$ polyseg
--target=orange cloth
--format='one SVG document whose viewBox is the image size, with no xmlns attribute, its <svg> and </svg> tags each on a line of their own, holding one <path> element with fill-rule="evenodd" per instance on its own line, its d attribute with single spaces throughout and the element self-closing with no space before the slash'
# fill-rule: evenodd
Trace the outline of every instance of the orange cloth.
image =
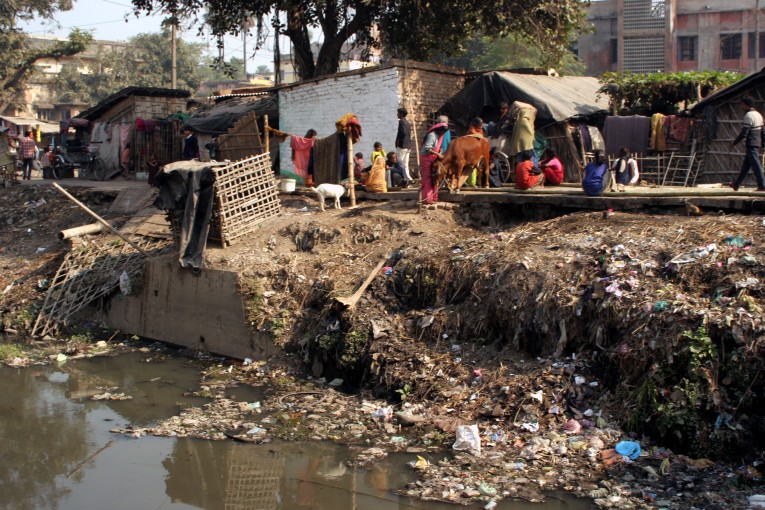
<svg viewBox="0 0 765 510">
<path fill-rule="evenodd" d="M 387 192 L 386 171 L 385 159 L 379 156 L 376 159 L 369 172 L 366 173 L 366 178 L 364 183 L 366 191 L 373 192 Z"/>
<path fill-rule="evenodd" d="M 529 189 L 541 184 L 544 180 L 544 174 L 532 174 L 531 171 L 534 167 L 533 161 L 528 160 L 518 163 L 516 166 L 516 188 L 521 190 L 525 189 Z"/>
</svg>

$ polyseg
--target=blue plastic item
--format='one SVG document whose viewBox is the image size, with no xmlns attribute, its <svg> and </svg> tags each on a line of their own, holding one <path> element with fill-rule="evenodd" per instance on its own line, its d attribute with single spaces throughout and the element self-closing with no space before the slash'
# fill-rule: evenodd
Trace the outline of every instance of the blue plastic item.
<svg viewBox="0 0 765 510">
<path fill-rule="evenodd" d="M 615 447 L 615 451 L 621 455 L 626 456 L 633 460 L 639 456 L 641 452 L 641 448 L 639 443 L 632 441 L 623 441 L 618 443 Z"/>
</svg>

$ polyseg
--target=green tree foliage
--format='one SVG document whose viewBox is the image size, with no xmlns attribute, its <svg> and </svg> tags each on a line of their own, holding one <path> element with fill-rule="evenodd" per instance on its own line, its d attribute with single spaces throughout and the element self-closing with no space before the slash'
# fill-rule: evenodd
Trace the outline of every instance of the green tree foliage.
<svg viewBox="0 0 765 510">
<path fill-rule="evenodd" d="M 52 58 L 56 59 L 81 52 L 93 38 L 87 33 L 80 30 L 73 30 L 67 40 L 54 42 L 54 44 L 42 47 L 31 46 L 28 36 L 18 29 L 18 23 L 36 18 L 51 19 L 57 11 L 72 9 L 72 0 L 1 0 L 0 8 L 0 112 L 10 105 L 20 105 L 23 101 L 23 93 L 27 82 L 35 71 L 34 63 L 41 58 Z"/>
<path fill-rule="evenodd" d="M 388 57 L 428 60 L 433 56 L 457 54 L 479 32 L 490 38 L 513 34 L 528 45 L 538 46 L 554 61 L 564 55 L 572 37 L 585 28 L 585 11 L 589 0 L 484 0 L 469 2 L 462 0 L 442 0 L 435 2 L 416 0 L 232 0 L 221 1 L 201 0 L 131 0 L 137 13 L 166 12 L 177 19 L 188 19 L 192 25 L 209 27 L 215 35 L 240 33 L 244 18 L 254 19 L 260 45 L 263 41 L 269 25 L 292 41 L 297 74 L 303 79 L 334 73 L 338 69 L 344 43 L 350 42 L 361 48 L 382 47 Z M 312 57 L 310 28 L 318 28 L 322 31 L 321 44 L 317 58 Z M 272 23 L 274 9 L 282 14 L 278 23 Z"/>
<path fill-rule="evenodd" d="M 553 56 L 545 53 L 542 48 L 530 45 L 514 35 L 493 39 L 482 36 L 476 37 L 466 44 L 463 53 L 455 57 L 446 58 L 443 62 L 445 64 L 464 68 L 469 71 L 477 71 L 495 69 L 528 68 L 554 68 L 560 75 L 582 75 L 585 68 L 584 64 L 568 49 L 563 53 Z"/>
<path fill-rule="evenodd" d="M 233 57 L 227 62 L 221 62 L 217 59 L 210 56 L 206 56 L 203 61 L 200 71 L 200 77 L 203 82 L 212 81 L 244 79 L 244 62 L 241 58 Z"/>
<path fill-rule="evenodd" d="M 743 78 L 743 74 L 726 71 L 686 71 L 688 72 L 641 74 L 608 72 L 600 78 L 601 87 L 599 93 L 608 96 L 612 104 L 619 113 L 627 115 L 633 114 L 650 115 L 655 113 L 674 114 L 705 97 L 715 90 L 732 84 Z"/>
<path fill-rule="evenodd" d="M 148 33 L 136 35 L 129 40 L 124 48 L 106 51 L 101 46 L 95 60 L 64 67 L 51 85 L 57 93 L 56 101 L 61 102 L 76 101 L 95 103 L 128 86 L 140 86 L 169 88 L 171 84 L 171 37 L 169 29 L 158 33 Z M 176 60 L 177 88 L 195 91 L 203 80 L 204 58 L 204 45 L 196 43 L 189 43 L 178 38 Z"/>
<path fill-rule="evenodd" d="M 256 74 L 268 74 L 272 72 L 271 68 L 269 66 L 265 65 L 258 65 L 255 71 Z"/>
</svg>

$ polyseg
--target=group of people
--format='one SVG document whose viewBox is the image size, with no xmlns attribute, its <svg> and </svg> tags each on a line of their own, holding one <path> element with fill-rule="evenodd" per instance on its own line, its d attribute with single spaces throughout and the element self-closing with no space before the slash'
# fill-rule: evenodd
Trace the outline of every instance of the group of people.
<svg viewBox="0 0 765 510">
<path fill-rule="evenodd" d="M 386 153 L 381 142 L 375 142 L 370 160 L 372 164 L 365 167 L 363 152 L 356 153 L 354 159 L 354 179 L 363 186 L 366 191 L 375 192 L 387 192 L 389 188 L 408 187 L 412 181 L 409 171 L 399 160 L 398 154 L 392 151 Z"/>
<path fill-rule="evenodd" d="M 619 157 L 609 169 L 606 156 L 599 150 L 594 151 L 594 159 L 585 166 L 582 188 L 588 196 L 598 196 L 607 191 L 614 192 L 618 191 L 622 192 L 626 191 L 624 186 L 635 185 L 639 182 L 639 172 L 636 160 L 631 156 L 627 147 L 621 147 L 619 151 Z"/>
</svg>

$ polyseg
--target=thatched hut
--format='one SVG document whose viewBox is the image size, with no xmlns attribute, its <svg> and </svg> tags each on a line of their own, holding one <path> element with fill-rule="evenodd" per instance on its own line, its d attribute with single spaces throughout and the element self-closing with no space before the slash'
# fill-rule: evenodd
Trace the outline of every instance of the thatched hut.
<svg viewBox="0 0 765 510">
<path fill-rule="evenodd" d="M 741 107 L 741 99 L 745 96 L 751 96 L 755 101 L 755 108 L 762 113 L 765 108 L 765 68 L 759 72 L 751 74 L 743 79 L 708 96 L 693 107 L 691 113 L 697 120 L 697 153 L 703 155 L 698 183 L 728 182 L 735 180 L 740 170 L 745 148 L 743 142 L 731 149 L 730 144 L 740 131 L 745 111 Z M 748 186 L 756 184 L 751 173 L 743 183 Z"/>
<path fill-rule="evenodd" d="M 479 116 L 485 121 L 496 120 L 501 101 L 512 103 L 516 101 L 530 104 L 536 108 L 535 129 L 542 133 L 558 155 L 566 169 L 565 181 L 580 182 L 583 168 L 584 154 L 578 137 L 579 125 L 584 124 L 596 125 L 602 123 L 603 118 L 607 115 L 608 105 L 607 99 L 598 95 L 600 85 L 597 78 L 549 75 L 507 71 L 492 71 L 477 76 L 439 109 L 437 113 L 447 115 L 457 134 L 463 134 L 474 117 Z"/>
</svg>

